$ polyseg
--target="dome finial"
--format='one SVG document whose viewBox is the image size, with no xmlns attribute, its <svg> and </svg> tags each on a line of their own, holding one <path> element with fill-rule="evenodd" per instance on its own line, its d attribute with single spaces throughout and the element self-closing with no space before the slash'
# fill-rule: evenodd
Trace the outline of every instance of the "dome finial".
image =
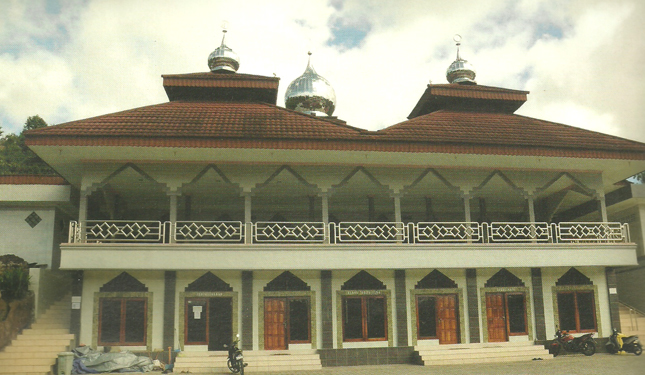
<svg viewBox="0 0 645 375">
<path fill-rule="evenodd" d="M 307 54 L 309 55 L 307 66 L 303 74 L 290 83 L 285 94 L 285 104 L 286 108 L 313 115 L 322 115 L 331 116 L 335 108 L 336 97 L 334 90 L 328 81 L 324 78 L 317 74 L 311 63 L 311 50 Z"/>
<path fill-rule="evenodd" d="M 221 45 L 210 54 L 208 60 L 208 64 L 211 72 L 236 72 L 239 67 L 239 58 L 225 43 L 225 38 L 228 26 L 228 21 L 223 21 L 222 26 L 222 33 L 223 33 Z"/>
<path fill-rule="evenodd" d="M 455 34 L 453 38 L 456 44 L 457 48 L 457 54 L 456 59 L 449 67 L 446 73 L 446 76 L 449 83 L 453 83 L 462 84 L 472 85 L 476 84 L 475 78 L 476 72 L 473 66 L 465 60 L 460 57 L 460 47 L 462 38 L 459 34 Z"/>
</svg>

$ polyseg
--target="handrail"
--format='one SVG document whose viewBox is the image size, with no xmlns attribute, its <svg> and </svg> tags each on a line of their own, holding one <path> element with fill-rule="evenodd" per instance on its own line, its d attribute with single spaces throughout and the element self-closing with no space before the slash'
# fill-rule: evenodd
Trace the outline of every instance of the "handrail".
<svg viewBox="0 0 645 375">
<path fill-rule="evenodd" d="M 68 236 L 68 243 L 142 242 L 155 243 L 291 243 L 410 243 L 428 244 L 437 243 L 630 243 L 629 225 L 615 222 L 563 222 L 559 223 L 533 222 L 494 222 L 488 223 L 466 222 L 420 222 L 414 223 L 392 222 L 343 222 L 326 224 L 322 222 L 262 222 L 244 223 L 240 221 L 183 221 L 169 222 L 138 220 L 88 220 L 84 222 L 70 221 Z"/>
</svg>

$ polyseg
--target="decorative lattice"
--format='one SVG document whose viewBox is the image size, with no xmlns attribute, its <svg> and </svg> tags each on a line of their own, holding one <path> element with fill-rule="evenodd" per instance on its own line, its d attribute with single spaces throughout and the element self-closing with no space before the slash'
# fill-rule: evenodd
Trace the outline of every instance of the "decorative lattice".
<svg viewBox="0 0 645 375">
<path fill-rule="evenodd" d="M 42 220 L 42 218 L 35 212 L 33 212 L 25 218 L 25 221 L 33 228 L 39 224 Z"/>
<path fill-rule="evenodd" d="M 320 222 L 258 222 L 254 224 L 254 238 L 256 242 L 322 242 L 326 237 L 326 232 L 324 223 Z"/>
<path fill-rule="evenodd" d="M 207 241 L 211 242 L 230 241 L 242 241 L 243 226 L 241 222 L 231 221 L 222 222 L 177 222 L 174 233 L 176 242 L 200 242 Z"/>
<path fill-rule="evenodd" d="M 337 242 L 398 242 L 407 240 L 407 228 L 403 223 L 389 222 L 374 223 L 368 222 L 357 223 L 357 222 L 352 223 L 340 222 L 337 227 Z"/>
<path fill-rule="evenodd" d="M 86 230 L 85 234 L 88 242 L 159 242 L 163 240 L 163 230 L 162 223 L 158 221 L 88 221 L 86 225 Z"/>
<path fill-rule="evenodd" d="M 625 234 L 623 232 L 623 226 L 619 223 L 567 223 L 563 222 L 558 224 L 559 240 L 563 242 L 624 242 L 625 238 Z"/>
<path fill-rule="evenodd" d="M 479 242 L 483 240 L 481 233 L 481 228 L 478 223 L 470 222 L 433 222 L 435 223 L 428 222 L 426 223 L 418 223 L 416 227 L 416 238 L 417 242 Z"/>
<path fill-rule="evenodd" d="M 547 223 L 523 223 L 519 222 L 511 223 L 506 223 L 494 222 L 489 225 L 489 242 L 548 242 L 552 239 L 550 228 Z"/>
</svg>

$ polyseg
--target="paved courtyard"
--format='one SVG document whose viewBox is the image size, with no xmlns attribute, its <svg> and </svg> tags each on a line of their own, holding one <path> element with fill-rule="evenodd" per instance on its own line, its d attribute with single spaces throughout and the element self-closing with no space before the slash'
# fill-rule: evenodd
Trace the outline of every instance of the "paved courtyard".
<svg viewBox="0 0 645 375">
<path fill-rule="evenodd" d="M 328 367 L 316 372 L 296 371 L 279 373 L 281 375 L 302 375 L 310 373 L 317 375 L 418 375 L 437 374 L 460 375 L 464 374 L 473 375 L 530 375 L 543 374 L 592 375 L 596 374 L 619 375 L 645 375 L 645 356 L 625 355 L 614 355 L 599 353 L 589 357 L 581 355 L 568 355 L 555 358 L 551 360 L 495 364 L 465 365 L 439 366 L 441 367 L 409 365 L 389 365 L 338 367 Z M 278 375 L 278 373 L 267 373 L 251 373 L 257 375 Z"/>
</svg>

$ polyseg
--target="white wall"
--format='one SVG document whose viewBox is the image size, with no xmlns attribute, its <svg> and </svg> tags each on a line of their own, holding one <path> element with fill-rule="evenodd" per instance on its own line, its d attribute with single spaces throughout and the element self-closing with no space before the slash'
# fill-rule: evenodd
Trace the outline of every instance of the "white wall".
<svg viewBox="0 0 645 375">
<path fill-rule="evenodd" d="M 55 221 L 55 209 L 52 207 L 47 208 L 29 207 L 22 208 L 0 207 L 0 254 L 14 254 L 24 259 L 30 263 L 34 262 L 51 266 Z M 33 228 L 24 220 L 34 211 L 42 220 Z"/>
</svg>

